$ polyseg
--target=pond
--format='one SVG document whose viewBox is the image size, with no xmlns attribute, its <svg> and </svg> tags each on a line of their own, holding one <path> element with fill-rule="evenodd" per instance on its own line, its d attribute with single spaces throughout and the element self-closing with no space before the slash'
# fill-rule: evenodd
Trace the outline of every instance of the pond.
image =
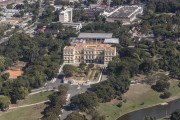
<svg viewBox="0 0 180 120">
<path fill-rule="evenodd" d="M 176 100 L 169 102 L 167 103 L 169 104 L 163 105 L 158 105 L 147 108 L 146 108 L 132 112 L 126 114 L 118 118 L 117 120 L 144 120 L 142 119 L 146 116 L 152 116 L 158 118 L 156 119 L 168 116 L 177 109 L 180 109 L 180 99 L 176 99 Z"/>
</svg>

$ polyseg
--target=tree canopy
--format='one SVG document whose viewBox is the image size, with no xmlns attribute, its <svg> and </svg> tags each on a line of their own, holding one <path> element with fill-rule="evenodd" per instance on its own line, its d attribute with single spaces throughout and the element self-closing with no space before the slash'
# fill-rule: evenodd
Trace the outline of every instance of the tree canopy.
<svg viewBox="0 0 180 120">
<path fill-rule="evenodd" d="M 8 109 L 10 104 L 10 100 L 9 97 L 5 96 L 1 96 L 0 99 L 0 109 L 3 110 L 3 111 Z"/>
<path fill-rule="evenodd" d="M 178 109 L 172 113 L 170 117 L 170 120 L 179 120 L 180 118 L 180 109 Z"/>
<path fill-rule="evenodd" d="M 77 112 L 73 112 L 69 114 L 64 120 L 87 120 L 86 117 Z"/>
</svg>

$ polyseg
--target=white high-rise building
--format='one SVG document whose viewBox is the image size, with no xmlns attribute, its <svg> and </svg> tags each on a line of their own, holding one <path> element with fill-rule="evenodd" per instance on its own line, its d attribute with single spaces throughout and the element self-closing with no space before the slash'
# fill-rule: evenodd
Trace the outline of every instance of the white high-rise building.
<svg viewBox="0 0 180 120">
<path fill-rule="evenodd" d="M 72 8 L 68 8 L 60 12 L 59 17 L 59 22 L 63 23 L 67 23 L 72 22 L 73 10 Z"/>
</svg>

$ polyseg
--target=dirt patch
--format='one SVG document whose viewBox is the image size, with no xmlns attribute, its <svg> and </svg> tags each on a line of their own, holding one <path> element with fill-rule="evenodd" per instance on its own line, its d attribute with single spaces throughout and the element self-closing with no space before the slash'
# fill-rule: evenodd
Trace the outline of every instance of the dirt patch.
<svg viewBox="0 0 180 120">
<path fill-rule="evenodd" d="M 8 70 L 4 71 L 10 74 L 9 79 L 11 80 L 15 79 L 19 76 L 21 76 L 24 72 L 23 73 L 22 69 L 26 64 L 26 63 L 21 61 L 17 61 L 17 62 L 12 65 L 14 66 L 9 67 Z"/>
<path fill-rule="evenodd" d="M 8 70 L 5 72 L 9 73 L 10 77 L 9 75 L 9 79 L 14 80 L 12 79 L 16 79 L 19 75 L 20 77 L 24 72 L 21 70 L 15 70 L 11 69 L 13 70 Z"/>
</svg>

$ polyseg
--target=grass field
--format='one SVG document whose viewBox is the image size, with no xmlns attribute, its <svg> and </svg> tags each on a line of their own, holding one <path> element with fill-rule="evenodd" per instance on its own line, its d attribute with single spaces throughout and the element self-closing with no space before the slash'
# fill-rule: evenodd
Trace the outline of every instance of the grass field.
<svg viewBox="0 0 180 120">
<path fill-rule="evenodd" d="M 30 104 L 37 103 L 43 101 L 48 100 L 48 96 L 52 94 L 54 91 L 46 91 L 48 92 L 38 93 L 33 95 L 29 95 L 25 100 L 18 101 L 18 103 L 10 106 L 14 107 L 17 106 Z"/>
<path fill-rule="evenodd" d="M 9 110 L 6 112 L 0 112 L 0 120 L 37 120 L 42 116 L 41 113 L 44 109 L 47 106 L 44 104 L 40 104 L 38 105 L 34 105 L 29 107 L 13 109 L 14 110 Z M 52 94 L 55 91 L 46 91 L 48 92 L 38 93 L 33 95 L 29 95 L 25 100 L 18 101 L 18 103 L 14 105 L 11 105 L 11 107 L 19 106 L 24 105 L 36 103 L 43 101 L 48 100 L 48 96 Z"/>
<path fill-rule="evenodd" d="M 128 112 L 139 109 L 152 106 L 163 102 L 169 101 L 177 97 L 180 97 L 180 92 L 179 94 L 180 88 L 177 86 L 178 82 L 178 81 L 173 80 L 172 82 L 171 80 L 171 85 L 169 89 L 169 90 L 172 94 L 172 97 L 164 100 L 159 98 L 160 93 L 158 93 L 152 90 L 149 85 L 144 84 L 140 84 L 132 85 L 130 86 L 130 90 L 126 93 L 123 95 L 123 99 L 125 99 L 127 100 L 125 104 L 124 102 L 121 108 L 120 108 L 115 105 L 117 105 L 119 101 L 115 100 L 110 101 L 112 102 L 105 103 L 101 103 L 98 109 L 98 112 L 99 110 L 100 114 L 105 115 L 107 120 L 114 120 L 118 118 L 120 116 Z"/>
<path fill-rule="evenodd" d="M 42 117 L 41 111 L 42 112 L 46 106 L 45 104 L 40 104 L 38 105 L 31 106 L 29 107 L 21 108 L 13 110 L 10 110 L 5 113 L 1 114 L 3 115 L 0 114 L 0 120 L 37 120 Z"/>
</svg>

